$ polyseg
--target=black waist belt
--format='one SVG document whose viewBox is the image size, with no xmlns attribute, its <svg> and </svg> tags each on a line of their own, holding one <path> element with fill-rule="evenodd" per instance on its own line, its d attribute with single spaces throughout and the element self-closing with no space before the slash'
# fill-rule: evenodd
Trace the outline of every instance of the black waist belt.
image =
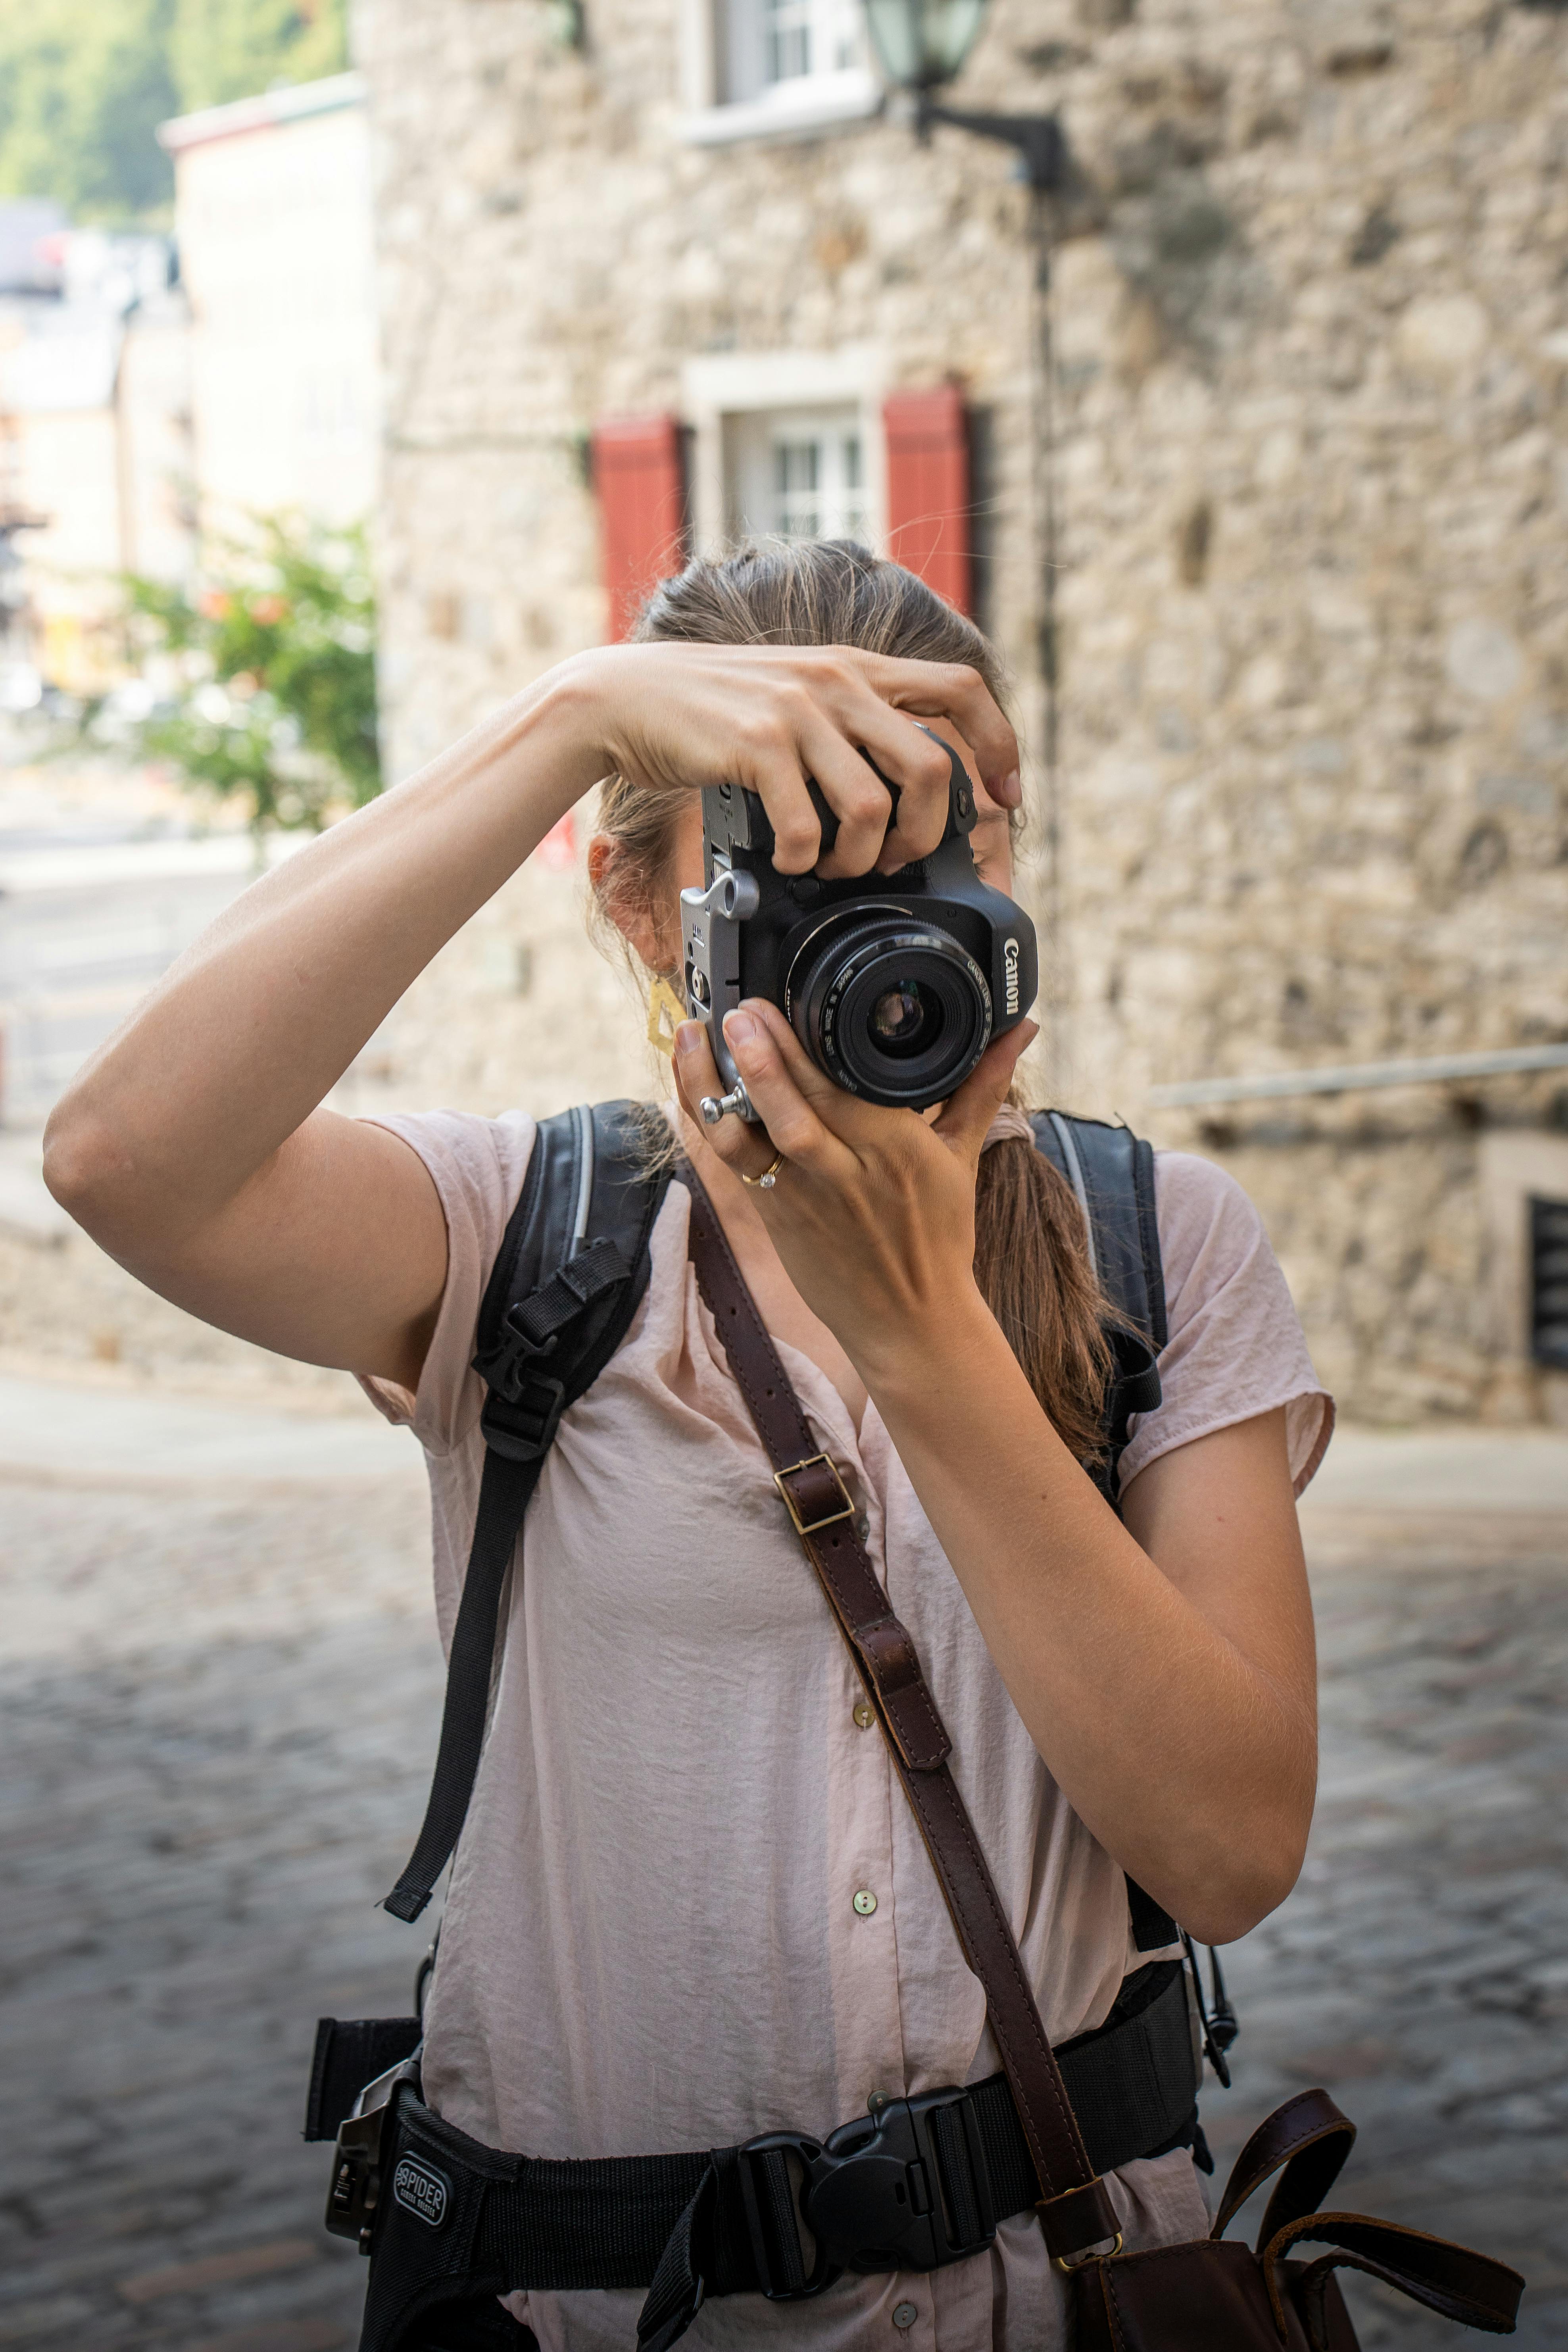
<svg viewBox="0 0 1568 2352">
<path fill-rule="evenodd" d="M 978 2253 L 991 2243 L 999 2220 L 1034 2208 L 1040 2192 L 1006 2079 L 1001 2073 L 978 2084 L 892 2098 L 820 2139 L 795 2129 L 767 2132 L 738 2147 L 668 2155 L 564 2161 L 489 2150 L 426 2109 L 408 2084 L 398 2086 L 384 2116 L 344 2125 L 331 2191 L 340 2214 L 365 2221 L 364 2241 L 374 2255 L 362 2352 L 395 2352 L 418 2341 L 417 2320 L 445 2300 L 521 2289 L 648 2288 L 637 2335 L 640 2352 L 667 2352 L 707 2297 L 750 2292 L 780 2301 L 819 2294 L 844 2273 L 934 2269 Z M 1181 1964 L 1146 1966 L 1125 1987 L 1110 2023 L 1058 2048 L 1057 2055 L 1097 2174 L 1194 2140 L 1197 2074 Z M 311 2136 L 325 2136 L 338 2063 L 327 2032 L 312 2084 Z M 376 2054 L 397 2059 L 383 2025 Z"/>
</svg>

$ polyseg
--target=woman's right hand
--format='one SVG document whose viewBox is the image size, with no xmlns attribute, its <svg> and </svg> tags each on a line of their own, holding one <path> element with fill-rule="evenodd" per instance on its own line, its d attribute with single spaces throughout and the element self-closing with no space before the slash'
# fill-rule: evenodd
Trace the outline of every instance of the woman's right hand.
<svg viewBox="0 0 1568 2352">
<path fill-rule="evenodd" d="M 829 875 L 897 866 L 934 847 L 944 824 L 949 761 L 913 720 L 944 719 L 972 747 L 995 799 L 1016 802 L 1016 744 L 1006 722 L 973 671 L 841 651 L 653 644 L 581 654 L 532 684 L 424 771 L 294 854 L 224 912 L 78 1076 L 54 1111 L 46 1139 L 46 1179 L 76 1219 L 142 1281 L 205 1319 L 287 1355 L 416 1380 L 445 1283 L 447 1234 L 436 1191 L 414 1151 L 384 1129 L 321 1109 L 322 1100 L 418 972 L 595 781 L 614 769 L 672 792 L 729 780 L 760 792 L 777 834 L 779 867 L 799 873 L 816 863 L 820 833 L 805 784 L 813 776 L 842 822 Z M 863 748 L 901 788 L 897 827 L 884 838 L 890 797 L 860 754 Z"/>
<path fill-rule="evenodd" d="M 970 746 L 990 798 L 1009 809 L 1020 801 L 1019 756 L 1015 732 L 976 671 L 964 666 L 893 658 L 840 647 L 739 646 L 658 641 L 596 650 L 570 664 L 581 719 L 594 733 L 605 766 L 639 785 L 665 793 L 731 782 L 761 795 L 775 835 L 774 864 L 783 873 L 800 874 L 818 866 L 820 832 L 805 781 L 814 780 L 840 820 L 837 839 L 819 870 L 828 878 L 896 869 L 934 850 L 946 824 L 950 768 L 947 754 L 915 720 L 944 719 Z M 895 823 L 889 830 L 890 795 L 863 753 L 900 789 Z"/>
</svg>

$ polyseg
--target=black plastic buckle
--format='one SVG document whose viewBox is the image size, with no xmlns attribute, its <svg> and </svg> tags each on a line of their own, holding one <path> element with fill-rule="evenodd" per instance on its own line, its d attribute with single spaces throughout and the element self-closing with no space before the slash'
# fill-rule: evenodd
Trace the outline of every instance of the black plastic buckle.
<svg viewBox="0 0 1568 2352">
<path fill-rule="evenodd" d="M 948 2087 L 889 2102 L 878 2115 L 841 2126 L 827 2137 L 821 2158 L 810 2168 L 802 2210 L 808 2227 L 831 2261 L 857 2272 L 935 2269 L 968 2258 L 994 2242 L 995 2213 L 984 2154 L 970 2096 L 962 2087 Z"/>
<path fill-rule="evenodd" d="M 878 2113 L 840 2126 L 823 2144 L 790 2132 L 765 2135 L 740 2149 L 742 2188 L 762 2292 L 772 2300 L 795 2300 L 819 2294 L 847 2269 L 864 2273 L 941 2268 L 982 2252 L 995 2240 L 996 2215 L 984 2147 L 968 2092 L 952 2086 L 889 2102 Z M 793 2155 L 805 2174 L 798 2215 L 786 2160 Z M 815 2244 L 812 2266 L 808 2272 L 798 2225 L 802 2219 Z"/>
<path fill-rule="evenodd" d="M 532 1382 L 531 1368 L 539 1361 L 551 1356 L 558 1346 L 559 1333 L 550 1333 L 541 1342 L 531 1339 L 516 1320 L 521 1306 L 515 1302 L 504 1314 L 494 1347 L 475 1356 L 473 1366 L 492 1391 L 511 1402 L 517 1402 L 525 1385 Z"/>
<path fill-rule="evenodd" d="M 510 1459 L 527 1463 L 548 1453 L 567 1402 L 564 1383 L 536 1372 L 509 1399 L 503 1391 L 494 1391 L 487 1398 L 481 1417 L 481 1426 L 486 1441 L 495 1451 Z"/>
<path fill-rule="evenodd" d="M 779 2131 L 760 2135 L 737 2149 L 742 2199 L 761 2292 L 768 2300 L 785 2302 L 808 2299 L 826 2290 L 840 2274 L 840 2266 L 832 2265 L 820 2243 L 808 2272 L 801 2242 L 795 2188 L 787 2162 L 793 2157 L 809 2178 L 811 2166 L 824 2155 L 823 2143 L 804 2135 Z"/>
<path fill-rule="evenodd" d="M 345 2118 L 339 2127 L 323 2225 L 329 2232 L 358 2242 L 362 2252 L 367 2252 L 380 2191 L 382 2168 L 381 2154 L 384 2128 L 391 2108 L 384 2105 L 365 2115 Z"/>
</svg>

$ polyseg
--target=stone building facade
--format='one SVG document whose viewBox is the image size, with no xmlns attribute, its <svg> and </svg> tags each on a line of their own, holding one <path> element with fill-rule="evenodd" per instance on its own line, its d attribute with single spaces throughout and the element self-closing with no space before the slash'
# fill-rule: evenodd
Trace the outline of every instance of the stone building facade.
<svg viewBox="0 0 1568 2352">
<path fill-rule="evenodd" d="M 953 104 L 1061 117 L 1073 183 L 1052 208 L 1052 362 L 1040 396 L 1026 202 L 1005 149 L 942 127 L 923 142 L 877 86 L 851 0 L 361 0 L 355 29 L 374 136 L 385 395 L 383 545 L 391 760 L 405 772 L 555 658 L 608 634 L 605 523 L 593 437 L 611 418 L 675 419 L 684 436 L 689 529 L 700 547 L 738 526 L 890 530 L 887 398 L 956 385 L 967 412 L 969 594 L 1014 667 L 1038 821 L 1026 886 L 1050 929 L 1041 1089 L 1225 1161 L 1261 1204 L 1327 1381 L 1363 1414 L 1563 1418 L 1563 1377 L 1530 1361 L 1528 1199 L 1568 1200 L 1568 1073 L 1178 1110 L 1151 1092 L 1173 1081 L 1560 1042 L 1568 1036 L 1568 667 L 1563 544 L 1568 509 L 1568 24 L 1554 9 L 1489 0 L 994 0 Z M 539 1108 L 648 1081 L 635 1003 L 580 943 L 582 823 L 489 907 L 392 1018 L 363 1084 Z M 1053 827 L 1038 654 L 1048 551 L 1037 450 L 1051 493 L 1061 706 Z"/>
</svg>

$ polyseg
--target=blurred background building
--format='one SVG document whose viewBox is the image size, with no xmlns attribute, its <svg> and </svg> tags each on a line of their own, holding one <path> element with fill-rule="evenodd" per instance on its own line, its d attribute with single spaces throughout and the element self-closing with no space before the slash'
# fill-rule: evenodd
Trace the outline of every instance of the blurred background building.
<svg viewBox="0 0 1568 2352">
<path fill-rule="evenodd" d="M 1033 197 L 1008 147 L 940 121 L 920 131 L 868 42 L 859 0 L 358 0 L 353 71 L 245 90 L 163 121 L 174 233 L 75 228 L 58 201 L 0 212 L 0 665 L 13 694 L 89 688 L 123 662 L 102 582 L 124 567 L 190 581 L 216 538 L 257 510 L 373 520 L 382 600 L 379 675 L 387 774 L 405 774 L 557 658 L 626 631 L 658 576 L 744 531 L 858 537 L 912 565 L 997 638 L 1015 676 L 1034 820 L 1023 883 L 1047 940 L 1038 1090 L 1223 1160 L 1261 1204 L 1328 1384 L 1374 1418 L 1568 1419 L 1568 651 L 1561 589 L 1568 360 L 1568 23 L 1552 7 L 1462 1 L 1232 7 L 1204 0 L 992 0 L 946 103 L 974 114 L 1058 121 L 1067 167 L 1054 194 Z M 341 1099 L 552 1108 L 652 1083 L 636 998 L 584 938 L 581 811 L 439 957 L 349 1074 Z M 24 1124 L 135 990 L 250 863 L 236 837 L 226 866 L 106 873 L 99 915 L 66 889 L 45 986 L 43 864 L 8 865 L 12 1063 L 5 1118 Z M 34 1028 L 32 1091 L 20 1086 L 22 1027 L 68 968 L 87 1013 Z M 153 893 L 163 913 L 132 965 L 102 962 Z M 1050 262 L 1048 320 L 1034 297 L 1042 238 Z"/>
<path fill-rule="evenodd" d="M 229 102 L 163 123 L 157 135 L 175 163 L 174 228 L 191 318 L 191 373 L 195 475 L 204 530 L 232 532 L 256 513 L 294 509 L 332 521 L 359 521 L 375 503 L 379 442 L 377 349 L 368 142 L 361 79 L 351 72 Z"/>
<path fill-rule="evenodd" d="M 885 100 L 855 7 L 828 0 L 598 0 L 586 13 L 514 0 L 367 0 L 357 23 L 375 142 L 387 435 L 381 528 L 388 748 L 401 773 L 562 654 L 623 629 L 651 577 L 739 530 L 854 534 L 915 564 L 997 636 L 1018 678 L 1038 822 L 1029 887 L 1054 932 L 1043 1083 L 1062 1098 L 1223 1159 L 1261 1203 L 1329 1384 L 1378 1416 L 1562 1412 L 1551 1355 L 1550 1232 L 1530 1202 L 1568 1202 L 1563 1071 L 1197 1105 L 1160 1098 L 1184 1082 L 1545 1046 L 1563 1041 L 1568 684 L 1560 572 L 1568 471 L 1560 429 L 1568 348 L 1568 103 L 1563 19 L 1531 6 L 1235 8 L 1117 0 L 996 0 L 954 97 L 971 109 L 1059 114 L 1073 170 L 1052 210 L 1054 356 L 1044 419 L 1034 375 L 1028 200 L 1001 148 L 939 126 L 924 142 Z M 451 1080 L 549 1095 L 645 1083 L 634 1031 L 609 1005 L 563 908 L 518 967 L 551 974 L 550 1002 L 447 1003 L 444 1042 L 408 1003 L 406 1051 L 463 1055 Z M 1048 546 L 1036 467 L 1043 455 L 1053 497 L 1061 704 L 1053 874 L 1039 654 Z M 558 1005 L 604 1008 L 564 1066 L 546 1041 Z"/>
</svg>

